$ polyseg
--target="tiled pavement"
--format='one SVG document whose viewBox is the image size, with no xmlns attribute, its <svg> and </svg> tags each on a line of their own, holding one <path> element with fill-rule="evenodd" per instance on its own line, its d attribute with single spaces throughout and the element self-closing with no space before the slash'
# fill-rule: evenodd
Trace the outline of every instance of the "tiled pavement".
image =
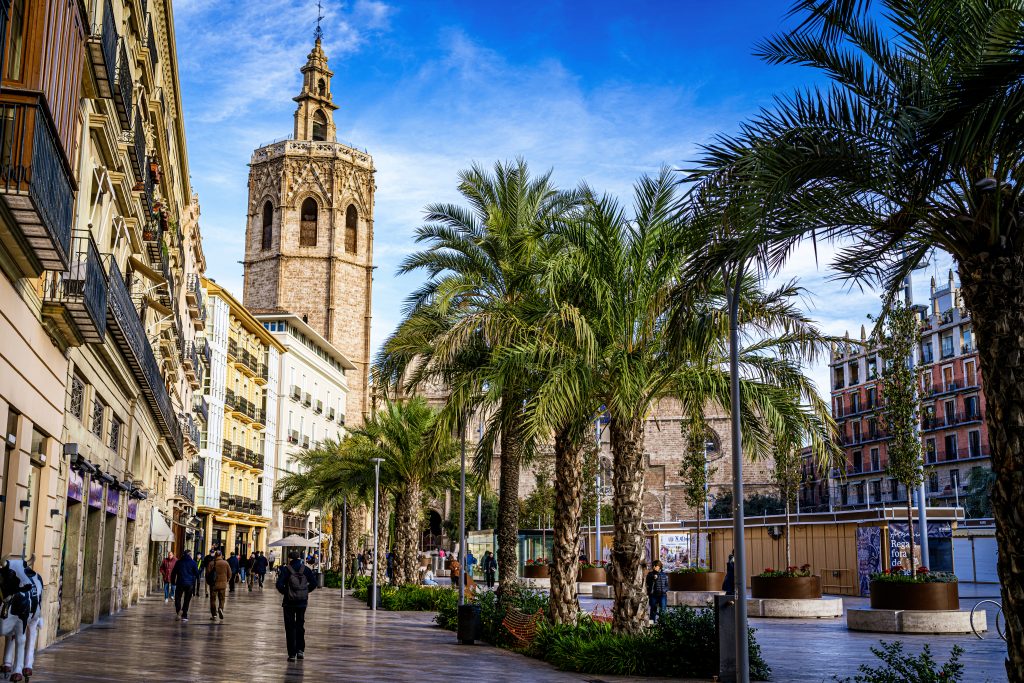
<svg viewBox="0 0 1024 683">
<path fill-rule="evenodd" d="M 307 659 L 298 663 L 287 663 L 278 593 L 270 589 L 263 593 L 240 592 L 230 595 L 224 623 L 212 623 L 202 599 L 194 603 L 189 624 L 174 621 L 173 608 L 158 598 L 146 598 L 140 604 L 38 653 L 33 683 L 56 681 L 191 681 L 245 683 L 256 681 L 487 681 L 624 681 L 628 679 L 562 673 L 539 661 L 485 645 L 469 647 L 456 644 L 454 635 L 433 625 L 431 613 L 370 613 L 364 604 L 349 597 L 342 599 L 339 590 L 324 589 L 313 594 L 307 618 Z M 843 620 L 788 620 L 752 619 L 765 658 L 773 669 L 775 681 L 801 683 L 833 680 L 833 675 L 853 676 L 858 664 L 874 660 L 868 649 L 884 636 L 849 632 Z M 928 642 L 943 662 L 954 643 L 966 648 L 967 682 L 1005 681 L 1003 643 L 990 634 L 983 642 L 971 636 L 902 636 L 909 652 L 917 652 Z M 588 610 L 611 603 L 584 598 L 581 605 Z M 961 602 L 968 610 L 984 592 Z M 862 599 L 845 599 L 847 607 L 863 605 Z"/>
</svg>

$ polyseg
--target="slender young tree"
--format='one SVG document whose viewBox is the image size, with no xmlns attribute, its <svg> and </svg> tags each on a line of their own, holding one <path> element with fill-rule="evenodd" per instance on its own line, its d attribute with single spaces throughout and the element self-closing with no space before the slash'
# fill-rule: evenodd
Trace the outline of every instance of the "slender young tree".
<svg viewBox="0 0 1024 683">
<path fill-rule="evenodd" d="M 792 548 L 791 539 L 792 530 L 791 521 L 791 508 L 795 503 L 800 484 L 800 473 L 801 457 L 798 447 L 784 442 L 776 452 L 775 461 L 773 469 L 773 479 L 778 488 L 780 497 L 784 504 L 785 526 L 785 559 L 787 568 L 793 565 L 791 552 Z"/>
<path fill-rule="evenodd" d="M 881 377 L 881 394 L 884 400 L 881 416 L 890 436 L 887 446 L 888 460 L 887 471 L 888 475 L 905 486 L 907 493 L 907 517 L 911 571 L 915 569 L 913 550 L 914 529 L 913 524 L 912 494 L 922 482 L 922 459 L 923 453 L 918 427 L 920 416 L 920 401 L 917 390 L 917 378 L 909 363 L 919 335 L 919 319 L 914 311 L 897 298 L 892 304 L 885 317 L 879 352 L 883 365 Z"/>
<path fill-rule="evenodd" d="M 689 419 L 682 427 L 686 441 L 686 446 L 680 474 L 684 482 L 683 494 L 687 505 L 695 510 L 697 522 L 696 543 L 693 555 L 693 566 L 700 566 L 700 558 L 702 534 L 701 524 L 704 507 L 708 495 L 707 486 L 710 478 L 714 473 L 714 469 L 707 463 L 707 442 L 709 434 L 707 425 L 701 414 L 694 412 Z"/>
</svg>

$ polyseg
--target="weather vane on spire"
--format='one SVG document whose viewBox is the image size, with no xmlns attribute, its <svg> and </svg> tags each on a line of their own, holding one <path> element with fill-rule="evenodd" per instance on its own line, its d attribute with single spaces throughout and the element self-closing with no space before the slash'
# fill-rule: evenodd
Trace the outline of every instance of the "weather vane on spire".
<svg viewBox="0 0 1024 683">
<path fill-rule="evenodd" d="M 321 22 L 324 17 L 322 4 L 320 0 L 318 0 L 317 6 L 318 10 L 317 25 L 315 31 L 315 39 L 318 41 L 322 39 L 323 32 L 321 26 Z"/>
</svg>

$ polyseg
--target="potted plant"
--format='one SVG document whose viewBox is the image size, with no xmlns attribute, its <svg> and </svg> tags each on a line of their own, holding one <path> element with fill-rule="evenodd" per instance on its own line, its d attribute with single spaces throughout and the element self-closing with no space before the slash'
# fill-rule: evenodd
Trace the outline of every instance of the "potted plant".
<svg viewBox="0 0 1024 683">
<path fill-rule="evenodd" d="M 545 557 L 539 557 L 541 558 L 527 559 L 524 568 L 524 578 L 549 578 L 549 560 Z"/>
<path fill-rule="evenodd" d="M 870 588 L 870 607 L 874 609 L 909 610 L 959 610 L 958 578 L 953 574 L 946 572 L 932 572 L 926 567 L 919 567 L 916 572 L 892 572 L 888 569 L 871 575 Z"/>
<path fill-rule="evenodd" d="M 751 577 L 751 592 L 753 598 L 768 599 L 817 599 L 822 597 L 821 577 L 812 574 L 810 564 L 805 564 L 799 567 L 793 566 L 788 567 L 784 570 L 777 570 L 767 567 L 761 574 Z"/>
<path fill-rule="evenodd" d="M 713 572 L 703 565 L 695 566 L 682 566 L 672 569 L 668 574 L 668 581 L 669 589 L 675 591 L 721 591 L 725 576 L 725 572 Z"/>
<path fill-rule="evenodd" d="M 581 564 L 578 575 L 578 581 L 588 583 L 604 583 L 606 580 L 605 561 L 600 561 L 595 563 L 587 562 Z"/>
</svg>

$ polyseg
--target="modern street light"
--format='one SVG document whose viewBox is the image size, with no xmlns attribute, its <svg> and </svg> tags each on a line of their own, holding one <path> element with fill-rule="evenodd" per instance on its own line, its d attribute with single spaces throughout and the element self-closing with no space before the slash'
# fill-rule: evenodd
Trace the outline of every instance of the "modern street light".
<svg viewBox="0 0 1024 683">
<path fill-rule="evenodd" d="M 924 464 L 923 453 L 919 463 L 921 475 L 917 493 L 920 536 L 921 560 L 922 566 L 931 566 L 929 554 L 927 510 L 927 499 L 924 478 Z M 916 360 L 916 352 L 912 350 L 907 361 L 914 378 L 913 388 L 915 401 L 918 395 L 918 389 L 920 381 L 915 370 Z M 912 283 L 911 276 L 909 272 L 904 280 L 904 295 L 905 303 L 908 308 L 912 306 Z M 920 444 L 920 417 L 916 413 L 913 420 L 915 434 Z M 908 529 L 911 560 L 913 555 L 913 536 L 912 529 Z M 915 340 L 915 347 L 919 346 L 919 340 Z M 908 498 L 912 495 L 908 489 Z"/>
<path fill-rule="evenodd" d="M 373 560 L 371 604 L 369 608 L 375 612 L 377 605 L 378 590 L 377 581 L 378 569 L 380 560 L 379 556 L 378 541 L 379 507 L 379 480 L 380 464 L 385 459 L 381 458 L 371 458 L 375 465 L 375 478 L 374 499 L 373 522 Z"/>
<path fill-rule="evenodd" d="M 341 556 L 341 585 L 342 595 L 344 595 L 346 584 L 347 561 L 348 557 L 347 552 L 347 494 L 343 499 L 343 514 L 342 527 L 343 525 Z"/>
<path fill-rule="evenodd" d="M 460 573 L 458 581 L 458 605 L 462 607 L 465 603 L 466 564 L 465 566 L 466 554 L 465 521 L 466 493 L 466 443 L 465 424 L 460 424 L 461 440 L 460 490 L 460 530 L 459 563 Z"/>
</svg>

